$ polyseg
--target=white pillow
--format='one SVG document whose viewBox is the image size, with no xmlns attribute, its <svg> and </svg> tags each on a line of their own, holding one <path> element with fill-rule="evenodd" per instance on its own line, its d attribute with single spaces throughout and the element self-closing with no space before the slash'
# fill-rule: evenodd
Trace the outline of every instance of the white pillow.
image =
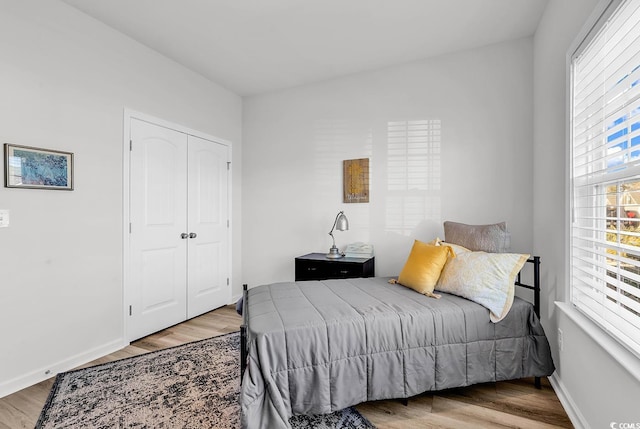
<svg viewBox="0 0 640 429">
<path fill-rule="evenodd" d="M 530 256 L 525 254 L 473 252 L 461 252 L 454 258 L 450 258 L 443 269 L 435 289 L 463 297 L 482 305 L 490 310 L 490 320 L 495 323 L 503 319 L 507 314 L 513 302 L 515 289 L 514 283 L 516 277 Z"/>
<path fill-rule="evenodd" d="M 427 243 L 427 244 L 431 245 L 440 246 L 449 246 L 453 251 L 455 255 L 462 253 L 471 252 L 471 250 L 459 245 L 443 241 L 438 237 L 433 240 Z"/>
</svg>

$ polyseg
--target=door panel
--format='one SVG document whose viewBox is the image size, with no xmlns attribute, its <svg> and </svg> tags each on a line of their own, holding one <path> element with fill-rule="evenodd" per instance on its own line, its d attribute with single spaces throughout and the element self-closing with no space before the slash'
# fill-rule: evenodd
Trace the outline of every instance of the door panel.
<svg viewBox="0 0 640 429">
<path fill-rule="evenodd" d="M 188 291 L 188 318 L 193 317 L 229 303 L 231 299 L 231 289 L 227 282 L 228 276 L 228 194 L 228 148 L 224 145 L 189 135 L 189 183 L 188 216 L 189 232 L 195 232 L 197 237 L 189 239 L 188 256 L 188 270 L 189 274 Z"/>
<path fill-rule="evenodd" d="M 139 309 L 144 315 L 158 310 L 164 307 L 170 307 L 176 305 L 181 299 L 180 295 L 184 294 L 184 283 L 180 284 L 173 282 L 176 276 L 174 260 L 183 258 L 182 255 L 176 255 L 176 250 L 182 251 L 182 249 L 171 248 L 167 249 L 151 249 L 142 251 L 141 259 L 142 263 L 140 267 L 142 284 L 142 305 Z M 162 270 L 157 268 L 162 266 Z"/>
<path fill-rule="evenodd" d="M 219 261 L 220 253 L 220 243 L 204 243 L 192 242 L 190 248 L 194 259 L 193 264 L 201 268 L 189 273 L 189 280 L 191 285 L 193 285 L 193 292 L 195 296 L 191 297 L 199 300 L 208 294 L 214 292 L 219 289 L 219 274 L 221 269 Z"/>
<path fill-rule="evenodd" d="M 129 276 L 128 293 L 131 305 L 128 327 L 128 339 L 133 340 L 186 320 L 187 239 L 182 239 L 181 234 L 187 231 L 186 203 L 187 199 L 187 136 L 183 133 L 131 118 L 131 133 L 132 147 L 130 159 L 130 220 L 131 224 Z"/>
<path fill-rule="evenodd" d="M 175 188 L 184 186 L 184 179 L 177 176 L 184 170 L 179 164 L 182 157 L 180 153 L 182 144 L 175 141 L 149 137 L 136 142 L 136 151 L 143 151 L 143 160 L 142 171 L 144 175 L 144 224 L 149 227 L 156 226 L 164 227 L 184 222 L 183 207 L 179 207 L 185 198 L 185 190 Z M 182 135 L 173 136 L 169 135 L 168 138 L 183 137 Z"/>
</svg>

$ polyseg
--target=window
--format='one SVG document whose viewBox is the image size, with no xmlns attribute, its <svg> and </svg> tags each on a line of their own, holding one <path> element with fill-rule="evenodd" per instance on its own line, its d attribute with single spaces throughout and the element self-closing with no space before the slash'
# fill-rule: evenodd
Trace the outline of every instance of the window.
<svg viewBox="0 0 640 429">
<path fill-rule="evenodd" d="M 571 227 L 571 302 L 631 350 L 640 355 L 640 0 L 626 0 L 617 4 L 597 29 L 593 30 L 571 61 L 571 165 L 570 174 L 572 210 Z"/>
</svg>

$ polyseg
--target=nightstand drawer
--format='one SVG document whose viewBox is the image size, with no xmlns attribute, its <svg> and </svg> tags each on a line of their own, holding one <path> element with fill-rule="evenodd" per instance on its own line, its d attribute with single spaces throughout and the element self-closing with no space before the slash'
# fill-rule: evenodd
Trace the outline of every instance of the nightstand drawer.
<svg viewBox="0 0 640 429">
<path fill-rule="evenodd" d="M 331 268 L 328 264 L 318 263 L 316 261 L 298 260 L 296 258 L 295 269 L 295 276 L 296 280 L 315 280 L 326 279 L 331 276 Z"/>
<path fill-rule="evenodd" d="M 351 264 L 343 263 L 341 264 L 333 264 L 330 271 L 331 278 L 348 278 L 363 277 L 363 268 L 361 264 Z"/>
<path fill-rule="evenodd" d="M 350 258 L 330 259 L 326 258 L 324 254 L 313 253 L 295 258 L 295 280 L 318 280 L 347 278 L 370 277 L 374 276 L 374 258 Z"/>
</svg>

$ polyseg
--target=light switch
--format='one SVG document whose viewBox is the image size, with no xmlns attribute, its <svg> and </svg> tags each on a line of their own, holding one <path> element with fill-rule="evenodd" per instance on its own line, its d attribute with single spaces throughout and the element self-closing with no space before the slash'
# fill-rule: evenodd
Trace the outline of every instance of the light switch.
<svg viewBox="0 0 640 429">
<path fill-rule="evenodd" d="M 0 227 L 8 227 L 9 225 L 9 210 L 0 210 Z"/>
</svg>

